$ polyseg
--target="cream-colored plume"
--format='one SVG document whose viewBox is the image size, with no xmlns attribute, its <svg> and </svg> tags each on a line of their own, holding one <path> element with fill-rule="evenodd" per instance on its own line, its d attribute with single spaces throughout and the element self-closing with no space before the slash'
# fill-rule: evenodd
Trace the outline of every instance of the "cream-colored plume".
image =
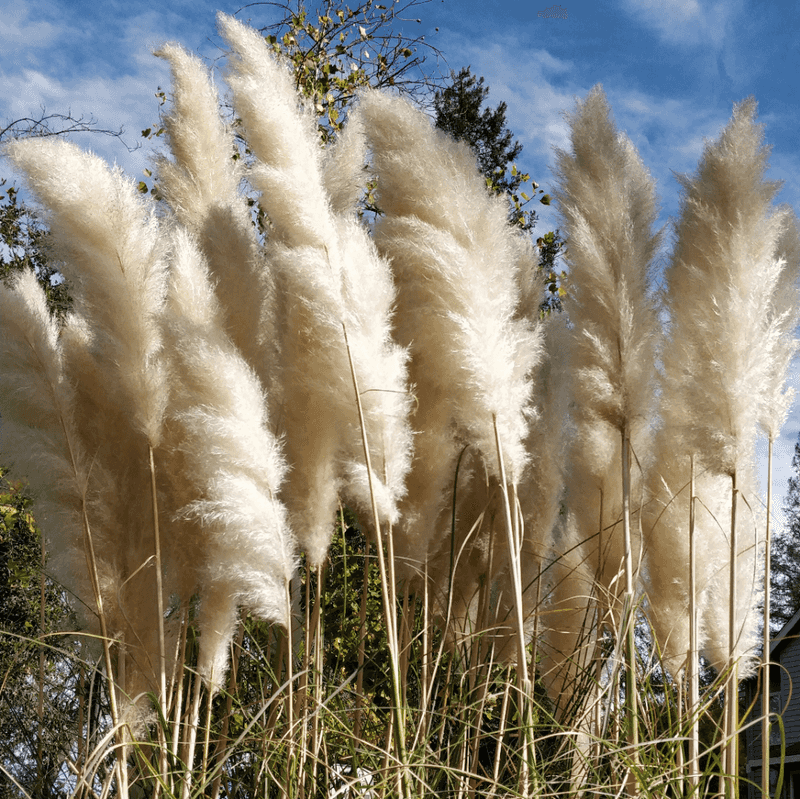
<svg viewBox="0 0 800 799">
<path fill-rule="evenodd" d="M 282 402 L 274 422 L 286 435 L 286 454 L 291 470 L 283 492 L 298 539 L 312 564 L 320 564 L 327 553 L 339 493 L 367 512 L 374 492 L 381 519 L 394 523 L 410 460 L 411 438 L 406 419 L 410 403 L 406 385 L 406 352 L 390 340 L 394 293 L 388 263 L 380 258 L 352 209 L 356 166 L 363 148 L 357 126 L 331 163 L 350 164 L 338 184 L 330 167 L 325 171 L 314 119 L 303 110 L 287 69 L 277 62 L 259 33 L 220 13 L 218 25 L 232 49 L 227 79 L 251 150 L 257 159 L 247 177 L 261 193 L 261 203 L 270 221 L 269 262 L 277 280 Z M 367 473 L 350 363 L 351 357 L 363 407 L 373 474 Z M 335 196 L 336 214 L 327 196 L 329 187 Z"/>
<path fill-rule="evenodd" d="M 778 212 L 783 221 L 773 260 L 767 267 L 773 289 L 763 327 L 761 345 L 768 354 L 769 367 L 765 385 L 762 390 L 762 400 L 759 418 L 760 426 L 770 440 L 776 440 L 785 421 L 796 394 L 794 387 L 786 386 L 790 364 L 799 347 L 795 332 L 800 320 L 800 234 L 797 217 L 791 210 L 785 208 Z M 781 270 L 779 276 L 773 276 L 773 269 Z"/>
<path fill-rule="evenodd" d="M 796 289 L 796 266 L 786 271 L 782 249 L 792 251 L 787 215 L 771 210 L 777 184 L 764 180 L 768 154 L 760 127 L 754 123 L 755 103 L 751 99 L 735 107 L 732 119 L 718 139 L 706 144 L 696 175 L 680 177 L 683 195 L 675 248 L 665 275 L 669 329 L 663 348 L 662 423 L 651 485 L 655 501 L 648 513 L 648 529 L 650 601 L 656 634 L 664 641 L 671 662 L 677 663 L 689 638 L 682 616 L 666 616 L 667 610 L 688 607 L 688 509 L 689 455 L 694 455 L 698 474 L 704 475 L 695 492 L 710 514 L 698 514 L 698 591 L 702 592 L 702 649 L 718 667 L 728 660 L 728 608 L 732 480 L 745 501 L 738 501 L 736 569 L 736 643 L 732 651 L 736 659 L 752 655 L 757 618 L 754 609 L 758 602 L 757 535 L 760 523 L 753 458 L 758 423 L 773 431 L 783 415 L 785 369 L 791 350 L 791 315 L 782 305 Z"/>
<path fill-rule="evenodd" d="M 94 615 L 97 609 L 86 559 L 83 516 L 88 500 L 89 465 L 74 419 L 74 393 L 65 375 L 57 325 L 47 308 L 44 292 L 33 273 L 25 271 L 16 277 L 12 286 L 0 284 L 0 405 L 3 457 L 18 473 L 29 475 L 30 485 L 37 499 L 37 521 L 42 527 L 50 557 L 49 565 L 58 580 L 87 604 L 81 619 L 96 633 L 101 632 Z"/>
<path fill-rule="evenodd" d="M 53 254 L 73 290 L 75 312 L 90 323 L 94 344 L 93 354 L 106 373 L 109 401 L 118 403 L 133 424 L 153 446 L 157 445 L 168 388 L 159 354 L 161 346 L 157 318 L 165 293 L 165 258 L 154 213 L 141 198 L 133 182 L 116 169 L 110 169 L 101 158 L 60 139 L 26 139 L 9 143 L 5 152 L 26 178 L 29 186 L 44 205 L 54 249 Z"/>
<path fill-rule="evenodd" d="M 572 288 L 568 312 L 573 325 L 569 355 L 574 433 L 567 469 L 567 509 L 579 539 L 588 543 L 602 603 L 614 607 L 626 584 L 623 577 L 624 543 L 622 516 L 623 484 L 621 454 L 623 433 L 631 444 L 632 511 L 641 504 L 637 462 L 647 457 L 649 426 L 654 404 L 654 347 L 658 324 L 650 287 L 651 270 L 660 235 L 651 232 L 657 213 L 655 185 L 629 138 L 616 131 L 605 95 L 598 84 L 570 116 L 572 152 L 557 151 L 557 187 L 554 192 L 563 221 L 564 236 L 570 244 L 566 255 Z M 636 567 L 641 553 L 637 524 L 631 524 L 632 561 Z"/>
<path fill-rule="evenodd" d="M 358 112 L 363 121 L 378 179 L 378 204 L 383 212 L 375 227 L 375 240 L 381 252 L 390 259 L 398 292 L 395 336 L 412 351 L 411 380 L 415 387 L 415 460 L 410 479 L 402 535 L 398 532 L 396 551 L 419 564 L 442 544 L 447 522 L 437 520 L 452 490 L 457 454 L 464 445 L 476 446 L 490 475 L 496 480 L 499 475 L 495 422 L 510 485 L 520 481 L 528 459 L 523 443 L 528 430 L 532 371 L 542 357 L 541 332 L 518 312 L 519 294 L 516 278 L 519 243 L 507 223 L 505 202 L 489 194 L 469 148 L 433 128 L 427 117 L 404 100 L 375 92 L 363 95 Z"/>
<path fill-rule="evenodd" d="M 127 661 L 125 690 L 132 700 L 142 691 L 157 690 L 160 656 L 157 579 L 154 567 L 155 546 L 149 451 L 159 445 L 168 390 L 159 323 L 165 295 L 166 255 L 153 209 L 140 197 L 133 182 L 92 154 L 57 139 L 15 141 L 5 150 L 45 206 L 53 259 L 70 283 L 74 309 L 61 337 L 66 378 L 73 386 L 71 414 L 83 450 L 90 461 L 88 523 L 94 543 L 95 562 L 72 560 L 75 569 L 97 569 L 108 634 L 123 641 Z M 79 597 L 91 606 L 93 595 Z M 169 589 L 162 599 L 166 606 Z"/>
<path fill-rule="evenodd" d="M 194 592 L 200 595 L 201 654 L 199 668 L 205 678 L 217 682 L 225 673 L 230 639 L 234 632 L 237 607 L 242 605 L 259 618 L 286 625 L 289 619 L 285 588 L 295 568 L 294 540 L 288 528 L 285 511 L 277 496 L 286 469 L 279 446 L 267 423 L 265 398 L 258 379 L 222 328 L 223 314 L 216 299 L 203 259 L 190 235 L 180 230 L 175 233 L 168 302 L 164 313 L 165 339 L 169 346 L 174 384 L 162 453 L 164 475 L 170 480 L 172 561 L 183 561 L 182 598 L 187 601 Z"/>
<path fill-rule="evenodd" d="M 266 266 L 245 196 L 239 191 L 244 175 L 232 130 L 221 118 L 217 93 L 202 62 L 179 46 L 167 43 L 156 53 L 170 62 L 173 78 L 172 108 L 162 118 L 173 159 L 157 158 L 159 189 L 181 223 L 196 235 L 214 281 L 222 312 L 225 330 L 257 373 L 274 406 L 279 402 L 279 386 L 274 375 L 277 356 L 277 340 L 274 304 L 274 280 Z"/>
</svg>

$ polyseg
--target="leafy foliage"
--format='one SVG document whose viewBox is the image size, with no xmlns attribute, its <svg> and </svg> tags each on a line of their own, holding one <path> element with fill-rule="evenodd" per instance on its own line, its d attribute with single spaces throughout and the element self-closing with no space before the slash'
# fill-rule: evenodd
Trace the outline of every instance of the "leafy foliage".
<svg viewBox="0 0 800 799">
<path fill-rule="evenodd" d="M 59 316 L 63 316 L 70 307 L 70 303 L 68 290 L 56 267 L 49 263 L 46 255 L 47 231 L 34 214 L 21 200 L 15 185 L 8 186 L 3 178 L 0 182 L 0 272 L 0 280 L 7 280 L 20 271 L 28 269 L 33 270 L 45 290 L 50 307 Z"/>
<path fill-rule="evenodd" d="M 788 491 L 784 501 L 784 509 L 786 525 L 783 531 L 772 538 L 770 601 L 772 631 L 776 634 L 800 607 L 800 440 L 797 441 L 792 462 L 792 474 L 788 482 Z"/>
<path fill-rule="evenodd" d="M 65 778 L 65 757 L 75 742 L 80 680 L 76 644 L 55 635 L 58 630 L 74 625 L 64 594 L 58 585 L 43 576 L 41 569 L 41 536 L 31 513 L 32 501 L 20 482 L 9 479 L 7 474 L 0 472 L 0 637 L 0 764 L 12 768 L 15 777 L 33 796 L 57 796 L 57 786 Z M 0 797 L 17 796 L 0 789 Z"/>
<path fill-rule="evenodd" d="M 349 106 L 358 90 L 366 87 L 379 88 L 393 87 L 408 95 L 424 98 L 434 82 L 424 69 L 427 54 L 440 55 L 438 50 L 427 42 L 423 35 L 409 36 L 400 31 L 400 23 L 407 22 L 422 0 L 393 0 L 388 6 L 373 0 L 366 0 L 353 9 L 331 0 L 308 7 L 302 2 L 278 6 L 286 13 L 281 20 L 261 30 L 277 54 L 282 54 L 292 64 L 298 91 L 310 102 L 319 117 L 321 135 L 325 141 L 341 129 Z"/>
</svg>

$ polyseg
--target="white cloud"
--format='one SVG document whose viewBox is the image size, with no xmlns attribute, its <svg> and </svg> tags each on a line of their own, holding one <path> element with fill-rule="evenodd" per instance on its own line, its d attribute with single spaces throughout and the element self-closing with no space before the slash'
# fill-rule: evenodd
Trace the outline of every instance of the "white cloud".
<svg viewBox="0 0 800 799">
<path fill-rule="evenodd" d="M 11 53 L 15 53 L 25 48 L 42 48 L 53 43 L 59 37 L 59 28 L 48 19 L 31 18 L 30 8 L 20 4 L 6 9 L 0 17 L 0 39 L 3 43 L 4 52 L 7 56 Z"/>
<path fill-rule="evenodd" d="M 700 4 L 697 0 L 680 0 L 669 2 L 662 0 L 622 0 L 621 6 L 635 19 L 655 32 L 665 44 L 684 47 L 701 45 L 721 49 L 730 26 L 741 9 L 741 0 L 723 0 L 716 2 Z"/>
<path fill-rule="evenodd" d="M 91 14 L 44 0 L 21 0 L 17 13 L 10 14 L 0 25 L 0 47 L 16 55 L 0 63 L 0 129 L 14 119 L 40 116 L 43 108 L 48 113 L 69 114 L 75 118 L 92 119 L 100 129 L 125 130 L 124 143 L 136 150 L 132 154 L 119 140 L 109 137 L 85 134 L 70 137 L 79 144 L 93 150 L 111 162 L 117 161 L 133 178 L 140 179 L 153 145 L 142 141 L 141 131 L 157 122 L 159 105 L 155 95 L 158 87 L 169 87 L 169 70 L 167 64 L 152 55 L 152 49 L 167 40 L 180 41 L 193 51 L 215 32 L 214 10 L 203 0 L 194 3 L 195 14 L 178 13 L 178 2 L 161 11 L 132 4 L 124 6 L 111 2 Z"/>
<path fill-rule="evenodd" d="M 524 146 L 520 164 L 546 190 L 552 187 L 553 177 L 550 167 L 554 163 L 553 148 L 569 149 L 568 127 L 563 114 L 574 109 L 577 98 L 584 98 L 595 82 L 602 82 L 618 128 L 631 138 L 657 182 L 663 210 L 661 224 L 678 209 L 678 188 L 671 172 L 693 171 L 702 151 L 704 138 L 716 136 L 730 116 L 731 109 L 712 107 L 690 98 L 656 96 L 624 84 L 617 77 L 606 80 L 604 73 L 596 73 L 587 80 L 587 67 L 571 60 L 559 59 L 543 49 L 530 48 L 508 31 L 479 44 L 443 31 L 442 45 L 445 52 L 458 52 L 461 63 L 471 65 L 473 73 L 484 77 L 490 90 L 488 101 L 492 107 L 501 101 L 507 102 L 507 124 Z M 537 206 L 543 230 L 556 225 L 555 209 Z"/>
</svg>

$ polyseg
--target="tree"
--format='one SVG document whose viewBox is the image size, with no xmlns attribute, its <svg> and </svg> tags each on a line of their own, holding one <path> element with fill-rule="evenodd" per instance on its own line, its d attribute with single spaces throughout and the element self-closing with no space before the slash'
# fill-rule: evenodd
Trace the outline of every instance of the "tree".
<svg viewBox="0 0 800 799">
<path fill-rule="evenodd" d="M 792 474 L 788 482 L 788 491 L 784 501 L 784 511 L 786 518 L 786 526 L 782 532 L 774 536 L 772 542 L 770 583 L 771 599 L 771 625 L 773 633 L 777 632 L 792 616 L 800 607 L 800 439 L 797 440 L 792 465 Z"/>
<path fill-rule="evenodd" d="M 436 82 L 423 68 L 427 53 L 441 55 L 437 49 L 425 41 L 424 36 L 407 36 L 396 27 L 396 23 L 408 20 L 423 0 L 396 0 L 385 6 L 373 0 L 364 0 L 354 10 L 333 0 L 324 0 L 308 8 L 302 1 L 278 6 L 286 13 L 280 21 L 261 29 L 269 44 L 292 63 L 298 91 L 312 103 L 319 116 L 323 138 L 340 131 L 348 107 L 358 90 L 365 87 L 380 88 L 393 87 L 410 96 L 424 98 Z"/>
<path fill-rule="evenodd" d="M 476 78 L 471 72 L 471 66 L 450 74 L 451 84 L 434 93 L 435 125 L 459 140 L 467 142 L 475 152 L 481 172 L 490 180 L 496 190 L 511 194 L 516 191 L 523 182 L 523 176 L 515 171 L 511 174 L 507 174 L 509 168 L 522 151 L 522 145 L 514 139 L 513 134 L 506 126 L 506 103 L 502 102 L 494 109 L 482 107 L 490 92 L 483 77 Z"/>
<path fill-rule="evenodd" d="M 30 208 L 21 201 L 15 186 L 7 186 L 5 179 L 0 179 L 0 241 L 3 245 L 0 251 L 0 280 L 6 280 L 23 270 L 33 270 L 46 293 L 51 309 L 61 318 L 69 310 L 70 302 L 67 286 L 55 267 L 48 263 L 46 255 L 46 245 L 47 231 Z"/>
</svg>

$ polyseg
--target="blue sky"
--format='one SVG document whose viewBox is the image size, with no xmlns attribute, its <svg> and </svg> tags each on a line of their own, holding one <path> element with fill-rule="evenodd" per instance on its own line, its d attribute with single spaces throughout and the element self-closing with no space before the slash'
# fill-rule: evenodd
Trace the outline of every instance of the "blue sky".
<svg viewBox="0 0 800 799">
<path fill-rule="evenodd" d="M 556 4 L 543 0 L 431 0 L 416 7 L 409 15 L 422 21 L 405 23 L 406 33 L 421 33 L 445 55 L 442 71 L 468 65 L 490 85 L 490 104 L 506 101 L 508 124 L 525 148 L 518 165 L 548 190 L 553 146 L 567 147 L 567 131 L 562 114 L 597 83 L 603 83 L 619 128 L 627 132 L 656 179 L 662 206 L 661 225 L 677 214 L 679 196 L 672 172 L 694 171 L 705 139 L 716 136 L 730 117 L 733 104 L 754 94 L 772 151 L 770 178 L 785 181 L 778 199 L 800 211 L 800 156 L 797 133 L 800 105 L 800 4 L 783 0 L 762 3 L 749 0 L 564 0 Z M 214 21 L 215 11 L 238 12 L 240 0 L 163 0 L 159 3 L 140 0 L 0 0 L 0 122 L 46 111 L 93 116 L 102 127 L 125 129 L 125 142 L 142 147 L 131 153 L 116 139 L 84 135 L 79 140 L 139 178 L 156 143 L 142 142 L 139 133 L 158 120 L 157 87 L 169 88 L 166 65 L 151 55 L 151 49 L 170 39 L 212 60 L 222 55 Z M 774 490 L 779 505 L 784 495 L 795 441 L 800 431 L 800 407 L 796 405 L 777 445 Z M 260 26 L 275 19 L 270 4 L 254 3 L 237 16 Z M 540 230 L 555 226 L 555 210 L 542 207 Z M 538 13 L 556 5 L 566 11 L 567 19 L 539 17 Z"/>
</svg>

